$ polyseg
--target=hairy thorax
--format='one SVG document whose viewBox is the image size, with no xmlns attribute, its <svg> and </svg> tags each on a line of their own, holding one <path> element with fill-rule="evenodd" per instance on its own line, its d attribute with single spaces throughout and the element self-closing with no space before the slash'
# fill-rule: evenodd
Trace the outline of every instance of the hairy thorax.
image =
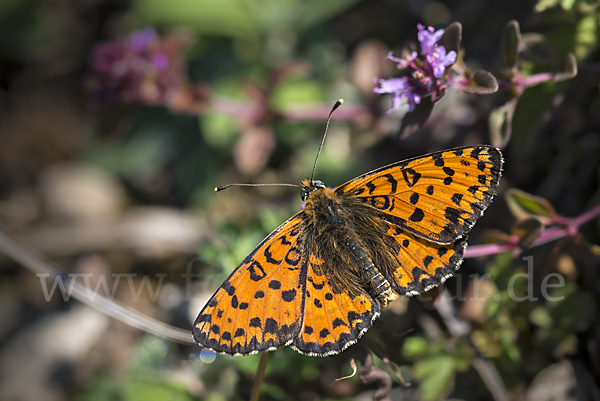
<svg viewBox="0 0 600 401">
<path fill-rule="evenodd" d="M 366 246 L 366 241 L 381 240 L 387 228 L 377 226 L 373 208 L 351 196 L 336 193 L 328 188 L 320 188 L 313 191 L 307 199 L 305 207 L 305 237 L 307 242 L 313 244 L 307 249 L 314 249 L 317 258 L 328 261 L 322 266 L 330 266 L 323 273 L 327 275 L 333 286 L 357 294 L 361 287 L 369 293 L 379 304 L 383 309 L 390 302 L 398 297 L 380 270 L 374 263 L 375 257 L 368 252 L 371 247 Z"/>
</svg>

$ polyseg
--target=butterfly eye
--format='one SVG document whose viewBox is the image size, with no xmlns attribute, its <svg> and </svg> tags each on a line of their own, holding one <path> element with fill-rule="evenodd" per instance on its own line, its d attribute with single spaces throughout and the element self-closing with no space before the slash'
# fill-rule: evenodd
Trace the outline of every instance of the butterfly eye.
<svg viewBox="0 0 600 401">
<path fill-rule="evenodd" d="M 311 188 L 303 186 L 300 194 L 301 200 L 305 202 L 312 191 L 311 192 Z"/>
</svg>

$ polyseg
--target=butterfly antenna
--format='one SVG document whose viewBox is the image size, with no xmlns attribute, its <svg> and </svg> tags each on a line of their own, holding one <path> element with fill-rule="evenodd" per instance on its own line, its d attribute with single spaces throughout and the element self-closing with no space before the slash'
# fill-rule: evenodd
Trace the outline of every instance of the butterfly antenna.
<svg viewBox="0 0 600 401">
<path fill-rule="evenodd" d="M 327 133 L 332 114 L 344 101 L 343 99 L 338 99 L 334 105 L 329 113 L 326 124 L 325 130 L 319 149 L 314 163 L 313 170 L 310 182 L 312 184 L 314 177 L 316 169 L 317 162 L 321 152 Z"/>
<path fill-rule="evenodd" d="M 282 186 L 297 187 L 301 187 L 300 185 L 284 183 L 276 183 L 256 184 L 235 183 L 219 186 L 215 188 L 214 189 L 215 192 L 219 192 L 232 186 L 258 187 L 271 186 Z"/>
</svg>

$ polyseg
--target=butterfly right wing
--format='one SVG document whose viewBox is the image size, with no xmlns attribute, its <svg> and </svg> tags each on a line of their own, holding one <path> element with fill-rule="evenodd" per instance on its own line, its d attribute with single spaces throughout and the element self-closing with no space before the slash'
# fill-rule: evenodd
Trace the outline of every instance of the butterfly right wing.
<svg viewBox="0 0 600 401">
<path fill-rule="evenodd" d="M 219 352 L 235 355 L 245 355 L 273 349 L 289 344 L 299 333 L 302 325 L 306 263 L 304 259 L 302 231 L 303 212 L 299 212 L 284 223 L 260 243 L 254 250 L 234 271 L 210 299 L 197 318 L 193 327 L 194 339 L 200 344 Z"/>
<path fill-rule="evenodd" d="M 450 244 L 466 234 L 480 217 L 491 202 L 496 193 L 501 175 L 503 161 L 501 151 L 488 145 L 480 145 L 441 151 L 398 162 L 378 169 L 362 175 L 336 188 L 336 193 L 350 195 L 370 205 L 379 211 L 379 216 L 388 222 L 429 241 L 441 244 Z"/>
</svg>

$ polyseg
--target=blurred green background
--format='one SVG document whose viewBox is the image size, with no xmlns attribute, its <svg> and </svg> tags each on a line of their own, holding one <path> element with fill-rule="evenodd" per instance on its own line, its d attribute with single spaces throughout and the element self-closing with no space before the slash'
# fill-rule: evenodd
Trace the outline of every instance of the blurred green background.
<svg viewBox="0 0 600 401">
<path fill-rule="evenodd" d="M 508 233 L 515 220 L 501 194 L 513 187 L 547 199 L 561 216 L 576 217 L 600 203 L 600 173 L 600 5 L 598 1 L 366 0 L 237 0 L 84 0 L 3 0 L 0 9 L 0 225 L 57 263 L 65 273 L 107 277 L 116 299 L 161 321 L 187 329 L 214 290 L 261 239 L 301 207 L 298 191 L 288 188 L 233 188 L 215 195 L 214 186 L 229 183 L 296 183 L 309 176 L 330 107 L 340 97 L 347 101 L 335 115 L 317 169 L 317 178 L 334 187 L 368 170 L 405 158 L 457 146 L 490 142 L 488 116 L 506 95 L 478 96 L 451 92 L 438 103 L 426 125 L 406 140 L 397 139 L 403 111 L 386 114 L 391 98 L 375 96 L 373 79 L 392 76 L 395 68 L 384 56 L 416 42 L 417 23 L 442 27 L 456 20 L 463 25 L 463 57 L 469 67 L 498 71 L 505 67 L 499 50 L 502 28 L 515 18 L 530 40 L 547 39 L 537 55 L 547 61 L 549 51 L 558 63 L 540 66 L 534 56 L 523 60 L 523 72 L 553 71 L 569 52 L 576 54 L 579 76 L 561 83 L 550 82 L 527 90 L 516 106 L 512 138 L 504 150 L 505 169 L 498 197 L 470 235 L 470 245 L 482 244 L 498 230 Z M 386 364 L 375 356 L 375 365 L 394 380 L 390 399 L 459 399 L 600 400 L 599 256 L 592 245 L 600 242 L 598 219 L 583 226 L 578 235 L 514 254 L 467 260 L 445 287 L 460 322 L 469 328 L 466 335 L 456 336 L 431 303 L 414 298 L 395 301 L 365 337 L 376 343 L 413 385 L 402 387 Z M 56 294 L 46 299 L 39 277 L 0 255 L 0 400 L 248 400 L 260 356 L 234 358 L 160 340 Z M 153 26 L 182 64 L 187 86 L 196 90 L 192 108 L 172 108 L 164 105 L 97 101 L 91 94 L 94 49 L 103 42 L 126 39 L 131 32 Z M 352 371 L 345 357 L 309 358 L 287 348 L 271 353 L 261 400 L 371 400 L 378 383 L 365 384 L 357 377 L 335 382 Z M 513 283 L 520 297 L 530 291 L 524 277 L 510 283 L 514 273 L 529 271 L 523 256 L 533 256 L 531 286 L 537 300 L 515 301 L 509 292 Z M 541 282 L 549 273 L 560 273 L 566 285 L 550 289 L 554 302 L 541 297 Z M 145 275 L 154 291 L 130 292 L 130 283 L 140 289 Z M 473 302 L 474 281 L 481 296 Z M 494 377 L 482 379 L 485 370 Z"/>
</svg>

